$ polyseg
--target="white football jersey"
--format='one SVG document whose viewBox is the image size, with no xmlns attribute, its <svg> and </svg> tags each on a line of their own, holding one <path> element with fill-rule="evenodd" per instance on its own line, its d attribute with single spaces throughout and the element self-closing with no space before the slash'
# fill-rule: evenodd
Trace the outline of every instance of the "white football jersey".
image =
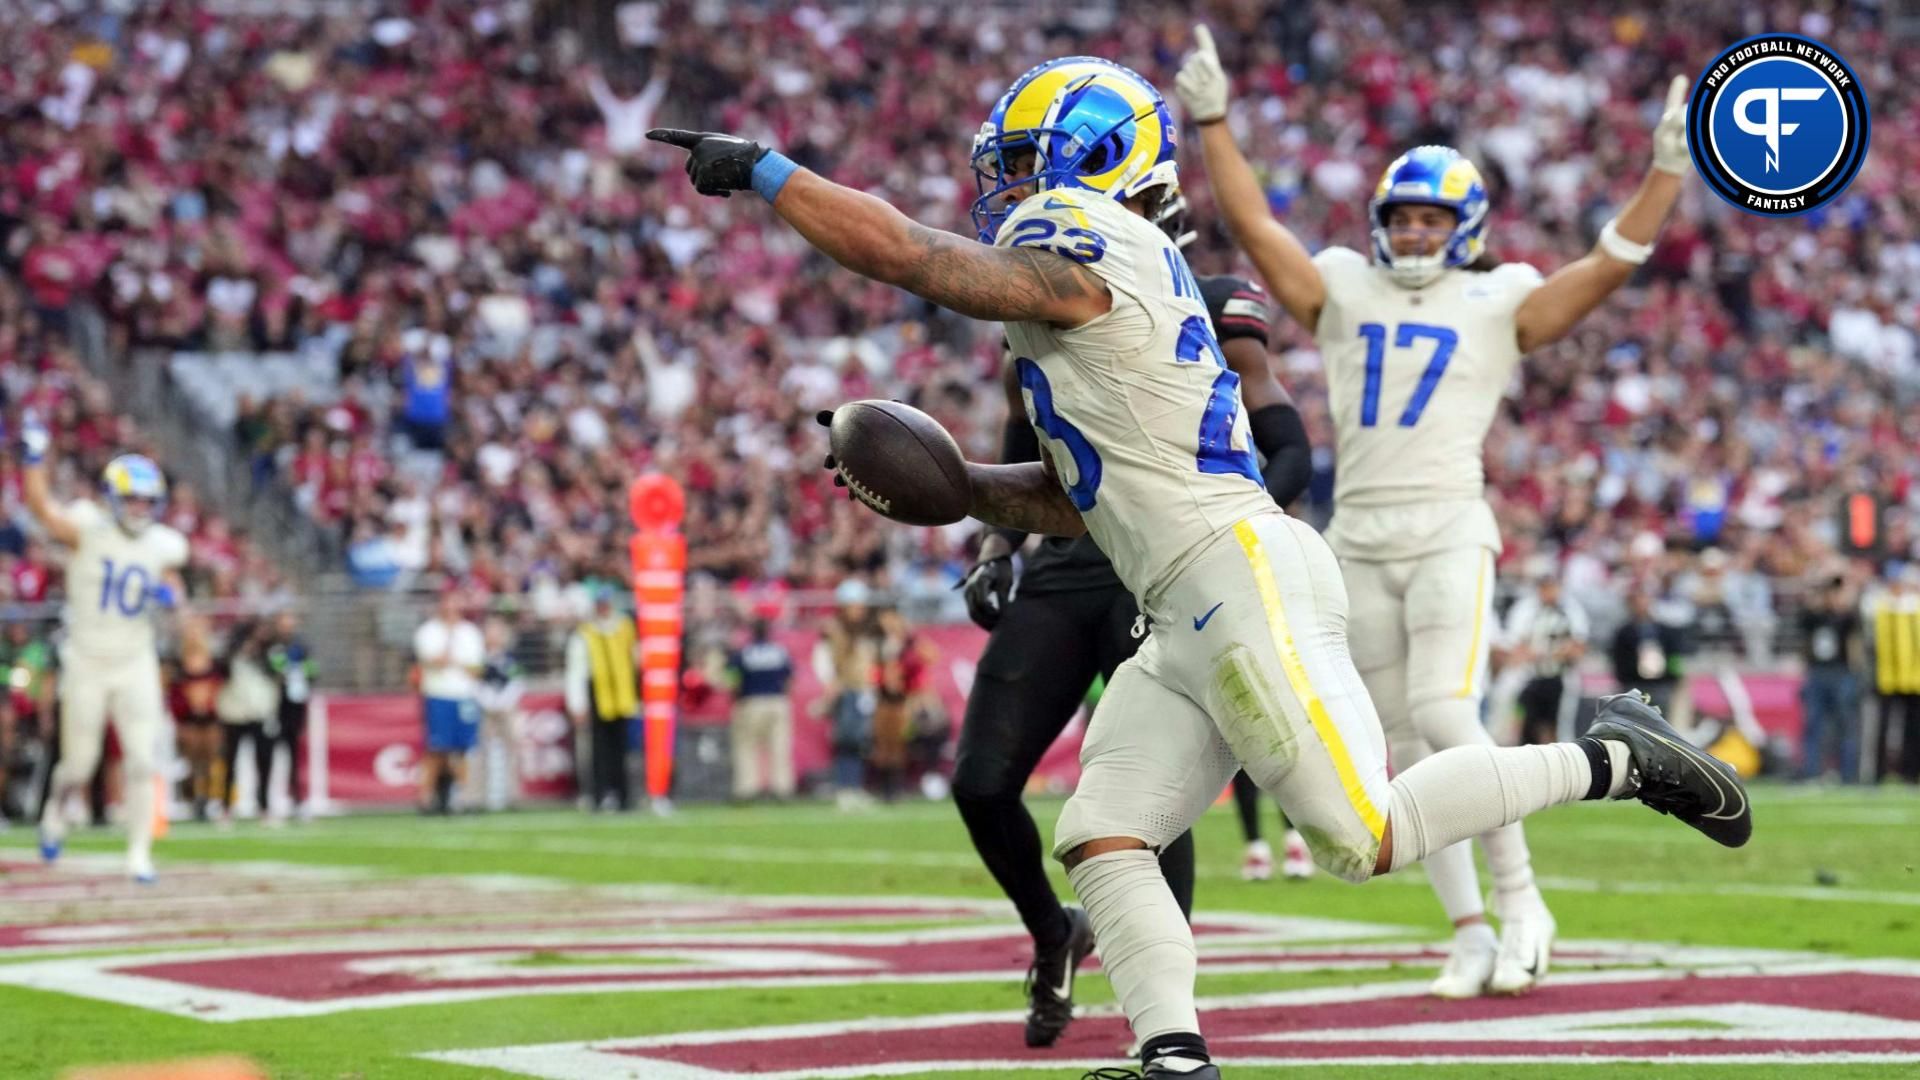
<svg viewBox="0 0 1920 1080">
<path fill-rule="evenodd" d="M 1515 321 L 1516 308 L 1543 281 L 1539 271 L 1524 263 L 1506 264 L 1485 273 L 1452 268 L 1426 288 L 1415 290 L 1396 285 L 1387 271 L 1352 249 L 1333 247 L 1313 256 L 1327 289 L 1315 336 L 1324 363 L 1336 439 L 1335 516 L 1328 538 L 1342 555 L 1389 557 L 1380 547 L 1398 548 L 1390 557 L 1413 557 L 1438 539 L 1429 533 L 1454 530 L 1454 543 L 1486 543 L 1499 548 L 1498 529 L 1484 503 L 1483 443 L 1520 358 Z M 1433 512 L 1409 514 L 1417 506 Z"/>
<path fill-rule="evenodd" d="M 165 572 L 185 565 L 189 555 L 188 541 L 180 532 L 162 524 L 149 524 L 137 535 L 129 536 L 99 504 L 81 499 L 67 506 L 64 513 L 78 531 L 78 542 L 67 562 L 65 577 L 66 651 L 80 657 L 106 659 L 155 654 L 156 646 L 150 590 L 163 584 Z"/>
<path fill-rule="evenodd" d="M 1068 494 L 1123 583 L 1143 601 L 1212 539 L 1249 515 L 1276 510 L 1262 483 L 1240 398 L 1238 377 L 1224 364 L 1200 289 L 1179 250 L 1150 222 L 1103 195 L 1072 191 L 1043 193 L 1024 198 L 996 235 L 998 247 L 1034 246 L 1070 257 L 1106 281 L 1112 296 L 1112 309 L 1085 325 L 1065 330 L 1040 322 L 1006 324 L 1006 333 L 1020 380 L 1026 411 Z"/>
</svg>

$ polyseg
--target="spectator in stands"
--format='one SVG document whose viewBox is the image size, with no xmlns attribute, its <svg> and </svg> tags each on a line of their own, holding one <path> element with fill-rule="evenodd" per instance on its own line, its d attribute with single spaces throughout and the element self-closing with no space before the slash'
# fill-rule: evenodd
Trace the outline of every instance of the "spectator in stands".
<svg viewBox="0 0 1920 1080">
<path fill-rule="evenodd" d="M 299 632 L 299 619 L 292 610 L 284 610 L 274 617 L 266 655 L 267 663 L 277 682 L 279 697 L 269 735 L 273 745 L 286 748 L 289 771 L 287 789 L 289 798 L 303 820 L 311 816 L 312 809 L 307 781 L 307 745 L 305 737 L 313 685 L 314 665 L 311 649 Z"/>
<path fill-rule="evenodd" d="M 514 634 L 506 619 L 496 615 L 486 621 L 483 633 L 487 650 L 478 691 L 482 720 L 478 761 L 482 768 L 482 775 L 477 785 L 487 809 L 495 812 L 507 809 L 517 797 L 515 770 L 517 729 L 521 715 L 520 702 L 525 689 L 522 669 L 514 654 Z"/>
<path fill-rule="evenodd" d="M 413 640 L 425 736 L 425 752 L 421 773 L 420 812 L 449 814 L 472 794 L 466 784 L 468 757 L 476 742 L 479 724 L 478 679 L 485 663 L 485 645 L 480 629 L 464 617 L 461 594 L 456 586 L 448 585 L 440 590 L 434 616 L 416 630 Z"/>
<path fill-rule="evenodd" d="M 1801 695 L 1805 713 L 1800 773 L 1801 780 L 1819 779 L 1834 770 L 1843 784 L 1859 781 L 1861 716 L 1857 669 L 1862 632 L 1855 596 L 1844 574 L 1834 573 L 1821 578 L 1812 589 L 1800 616 L 1805 676 Z"/>
<path fill-rule="evenodd" d="M 210 803 L 219 790 L 217 779 L 224 769 L 223 725 L 216 708 L 224 681 L 209 640 L 209 631 L 204 621 L 196 617 L 183 621 L 179 653 L 168 674 L 169 705 L 175 722 L 178 751 L 188 766 L 184 793 L 196 821 L 207 821 Z"/>
<path fill-rule="evenodd" d="M 265 732 L 269 718 L 277 715 L 280 693 L 266 656 L 270 643 L 270 629 L 263 621 L 244 623 L 235 629 L 227 656 L 219 671 L 222 684 L 214 707 L 223 727 L 222 783 L 225 811 L 221 824 L 230 825 L 235 819 L 237 808 L 239 751 L 243 743 L 250 744 L 254 769 L 254 792 L 258 817 L 264 820 L 270 816 L 270 784 L 274 745 Z"/>
<path fill-rule="evenodd" d="M 640 706 L 635 627 L 632 619 L 616 609 L 616 589 L 604 586 L 594 590 L 593 617 L 580 625 L 567 644 L 565 669 L 565 703 L 574 727 L 576 754 L 584 745 L 591 757 L 591 808 L 597 812 L 611 808 L 625 811 L 631 808 L 630 753 Z"/>
<path fill-rule="evenodd" d="M 1629 600 L 1629 616 L 1616 631 L 1609 649 L 1614 678 L 1622 690 L 1637 689 L 1647 694 L 1655 706 L 1666 713 L 1682 680 L 1685 644 L 1680 630 L 1656 617 L 1651 592 L 1643 587 L 1634 591 Z"/>
<path fill-rule="evenodd" d="M 1528 675 L 1517 699 L 1522 713 L 1522 741 L 1530 744 L 1564 741 L 1572 737 L 1573 718 L 1580 696 L 1575 665 L 1585 651 L 1589 624 L 1582 608 L 1569 597 L 1563 595 L 1558 570 L 1544 558 L 1527 568 L 1531 592 L 1523 595 L 1510 608 L 1500 634 L 1502 663 L 1520 666 Z"/>
<path fill-rule="evenodd" d="M 838 806 L 843 810 L 858 810 L 872 802 L 866 791 L 863 760 L 872 729 L 875 700 L 874 685 L 879 649 L 869 605 L 870 591 L 866 584 L 855 577 L 842 582 L 835 590 L 836 611 L 828 621 L 814 651 L 814 668 L 825 690 L 818 703 L 829 720 L 833 758 L 833 780 Z"/>
<path fill-rule="evenodd" d="M 732 796 L 737 802 L 763 797 L 785 800 L 794 794 L 796 785 L 792 753 L 793 719 L 789 694 L 794 671 L 792 657 L 786 646 L 773 639 L 771 622 L 763 616 L 754 619 L 747 642 L 727 656 L 726 668 L 735 693 L 730 732 L 732 752 Z"/>
</svg>

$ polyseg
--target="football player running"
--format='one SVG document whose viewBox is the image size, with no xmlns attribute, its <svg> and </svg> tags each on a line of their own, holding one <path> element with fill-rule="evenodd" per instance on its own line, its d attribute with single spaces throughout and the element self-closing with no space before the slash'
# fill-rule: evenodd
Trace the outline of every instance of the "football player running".
<svg viewBox="0 0 1920 1080">
<path fill-rule="evenodd" d="M 1690 166 L 1683 125 L 1684 78 L 1674 79 L 1655 137 L 1652 168 L 1591 253 L 1545 278 L 1525 263 L 1483 268 L 1488 197 L 1475 165 L 1451 147 L 1420 146 L 1401 156 L 1383 173 L 1369 207 L 1373 259 L 1339 246 L 1313 254 L 1269 212 L 1266 199 L 1226 125 L 1228 85 L 1207 27 L 1198 26 L 1195 50 L 1179 72 L 1175 89 L 1199 130 L 1210 181 L 1230 230 L 1288 313 L 1313 334 L 1324 360 L 1336 440 L 1335 514 L 1327 536 L 1345 575 L 1352 656 L 1384 725 L 1392 764 L 1403 771 L 1436 749 L 1493 743 L 1480 720 L 1492 625 L 1493 564 L 1503 544 L 1494 514 L 1483 496 L 1483 442 L 1520 356 L 1563 337 L 1645 262 Z M 1456 931 L 1452 952 L 1431 990 L 1445 999 L 1527 992 L 1546 971 L 1556 925 L 1536 887 L 1522 827 L 1517 822 L 1482 835 L 1502 929 L 1497 945 L 1486 919 L 1470 844 L 1430 855 L 1427 874 Z"/>
<path fill-rule="evenodd" d="M 108 509 L 84 498 L 61 507 L 51 495 L 47 461 L 51 433 L 31 417 L 22 424 L 23 494 L 28 509 L 50 538 L 70 549 L 65 568 L 65 630 L 59 673 L 60 759 L 52 773 L 40 823 L 40 850 L 44 861 L 58 860 L 66 833 L 65 806 L 69 793 L 90 781 L 103 750 L 108 717 L 114 725 L 122 755 L 123 798 L 128 836 L 127 871 L 135 881 L 145 884 L 156 880 L 151 852 L 156 790 L 153 780 L 160 741 L 166 729 L 165 702 L 153 621 L 155 611 L 174 608 L 185 595 L 177 570 L 188 561 L 188 542 L 180 532 L 153 520 L 166 500 L 166 480 L 155 462 L 136 453 L 117 457 L 104 469 L 101 486 Z"/>
<path fill-rule="evenodd" d="M 1172 116 L 1157 91 L 1132 71 L 1097 58 L 1051 60 L 1020 77 L 974 139 L 979 243 L 918 225 L 878 198 L 830 182 L 749 140 L 728 135 L 656 129 L 649 137 L 686 148 L 695 190 L 715 196 L 752 188 L 813 245 L 848 268 L 974 318 L 1002 322 L 1046 464 L 968 465 L 972 516 L 994 526 L 1066 536 L 1091 534 L 1137 602 L 1152 632 L 1104 693 L 1082 752 L 1083 777 L 1056 825 L 1053 846 L 1090 918 L 1106 972 L 1140 1045 L 1145 1077 L 1217 1079 L 1197 1018 L 1194 938 L 1154 857 L 1201 816 L 1240 766 L 1284 806 L 1325 870 L 1356 884 L 1545 808 L 1585 799 L 1635 797 L 1733 847 L 1745 843 L 1752 827 L 1744 791 L 1732 771 L 1689 745 L 1636 696 L 1610 699 L 1585 738 L 1571 743 L 1507 748 L 1475 745 L 1438 752 L 1389 781 L 1381 726 L 1347 651 L 1345 591 L 1334 555 L 1315 530 L 1281 512 L 1263 487 L 1234 373 L 1225 366 L 1197 285 L 1177 247 L 1148 220 L 1176 181 Z"/>
<path fill-rule="evenodd" d="M 1053 1045 L 1072 1019 L 1072 989 L 1077 967 L 1095 945 L 1085 911 L 1060 904 L 1046 873 L 1040 835 L 1021 797 L 1038 762 L 1076 712 L 1096 674 L 1111 682 L 1118 665 L 1133 655 L 1146 631 L 1135 601 L 1091 537 L 1043 537 L 1016 578 L 1013 557 L 1029 536 L 1019 529 L 990 529 L 964 585 L 969 615 L 990 634 L 968 697 L 953 776 L 953 798 L 982 860 L 1015 906 L 1035 945 L 1026 985 L 1029 1004 L 1024 1039 L 1033 1048 Z M 1261 476 L 1277 504 L 1285 507 L 1303 492 L 1311 475 L 1311 446 L 1291 400 L 1272 375 L 1266 352 L 1269 312 L 1261 286 L 1231 274 L 1196 279 L 1227 365 L 1239 377 L 1255 446 L 1265 458 Z M 1001 372 L 1010 405 L 1002 442 L 1001 463 L 1039 461 L 1040 445 L 1026 414 L 1016 359 L 1009 349 Z M 1160 851 L 1159 864 L 1183 913 L 1191 914 L 1194 876 L 1193 839 L 1188 831 Z M 1184 197 L 1163 195 L 1155 222 L 1180 248 L 1193 241 Z"/>
</svg>

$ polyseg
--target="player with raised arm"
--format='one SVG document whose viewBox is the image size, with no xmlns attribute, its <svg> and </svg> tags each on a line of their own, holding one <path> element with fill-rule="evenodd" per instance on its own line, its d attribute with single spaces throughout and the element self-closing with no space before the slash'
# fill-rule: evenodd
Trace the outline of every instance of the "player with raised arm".
<svg viewBox="0 0 1920 1080">
<path fill-rule="evenodd" d="M 1228 81 L 1204 25 L 1175 86 L 1200 135 L 1211 184 L 1228 227 L 1289 314 L 1314 335 L 1324 360 L 1336 440 L 1335 513 L 1327 537 L 1345 573 L 1353 659 L 1381 716 L 1394 766 L 1404 770 L 1436 749 L 1493 743 L 1480 718 L 1492 631 L 1493 565 L 1503 541 L 1484 493 L 1483 442 L 1520 356 L 1563 337 L 1645 262 L 1689 166 L 1682 116 L 1685 79 L 1674 79 L 1654 141 L 1654 161 L 1639 188 L 1588 255 L 1544 278 L 1528 264 L 1483 265 L 1488 197 L 1474 164 L 1451 147 L 1420 146 L 1397 158 L 1382 175 L 1369 207 L 1373 258 L 1339 246 L 1313 254 L 1276 219 L 1226 124 Z M 1456 932 L 1453 950 L 1431 991 L 1446 999 L 1528 992 L 1546 972 L 1556 925 L 1536 886 L 1524 834 L 1518 822 L 1481 836 L 1494 882 L 1494 908 L 1503 923 L 1497 944 L 1488 926 L 1470 844 L 1428 858 L 1427 874 Z"/>
<path fill-rule="evenodd" d="M 1199 1029 L 1194 938 L 1154 857 L 1205 812 L 1240 765 L 1279 801 L 1307 837 L 1320 867 L 1358 883 L 1545 808 L 1586 799 L 1634 797 L 1732 847 L 1747 842 L 1752 825 L 1743 788 L 1729 768 L 1688 745 L 1637 696 L 1610 698 L 1585 738 L 1572 743 L 1506 748 L 1476 745 L 1439 752 L 1389 781 L 1381 727 L 1347 651 L 1345 592 L 1335 558 L 1317 532 L 1279 510 L 1265 490 L 1240 404 L 1239 379 L 1225 364 L 1194 278 L 1176 246 L 1148 220 L 1175 181 L 1172 117 L 1157 91 L 1133 72 L 1104 60 L 1076 56 L 1042 64 L 1017 80 L 975 139 L 973 160 L 983 191 L 973 210 L 983 244 L 918 225 L 881 200 L 828 181 L 745 138 L 657 129 L 649 137 L 687 148 L 695 190 L 715 196 L 752 188 L 813 245 L 846 267 L 975 318 L 1003 322 L 1029 418 L 1040 433 L 1042 464 L 964 465 L 970 515 L 994 526 L 1097 540 L 1153 630 L 1104 693 L 1082 752 L 1083 777 L 1055 827 L 1054 847 L 1094 927 L 1105 971 L 1138 1040 L 1146 1078 L 1218 1078 Z"/>
<path fill-rule="evenodd" d="M 983 861 L 1015 906 L 1035 945 L 1026 985 L 1029 1003 L 1025 1035 L 1028 1046 L 1051 1046 L 1072 1020 L 1072 988 L 1077 966 L 1093 950 L 1094 938 L 1084 910 L 1061 905 L 1047 877 L 1039 833 L 1021 797 L 1038 762 L 1077 711 L 1095 675 L 1111 681 L 1118 665 L 1133 655 L 1146 631 L 1135 601 L 1091 537 L 1042 537 L 1016 578 L 1013 556 L 1029 537 L 1022 529 L 990 529 L 963 586 L 970 618 L 991 633 L 968 696 L 953 778 L 953 798 Z M 1261 475 L 1275 501 L 1284 507 L 1304 491 L 1310 475 L 1310 445 L 1291 400 L 1272 375 L 1266 351 L 1269 314 L 1261 286 L 1231 274 L 1196 279 L 1227 364 L 1240 378 L 1254 444 L 1266 459 Z M 1003 433 L 1001 463 L 1039 461 L 1040 445 L 1026 414 L 1015 359 L 1009 349 L 1001 372 L 1010 407 Z M 1183 912 L 1191 914 L 1194 876 L 1193 839 L 1188 831 L 1160 852 L 1160 865 Z M 1176 194 L 1163 196 L 1155 223 L 1181 247 L 1192 241 L 1185 199 Z"/>
<path fill-rule="evenodd" d="M 103 471 L 102 488 L 107 508 L 84 498 L 62 506 L 51 495 L 47 461 L 51 433 L 31 417 L 22 426 L 23 494 L 27 508 L 49 537 L 69 549 L 65 572 L 65 630 L 59 674 L 60 760 L 52 774 L 40 824 L 40 855 L 50 863 L 60 857 L 67 826 L 64 810 L 69 792 L 88 783 L 103 751 L 106 725 L 111 716 L 121 749 L 125 818 L 129 836 L 127 870 L 137 883 L 155 881 L 151 852 L 155 797 L 154 770 L 165 723 L 165 702 L 152 612 L 173 608 L 185 594 L 177 571 L 188 561 L 188 541 L 179 532 L 154 520 L 165 501 L 166 481 L 157 465 L 138 453 L 115 457 Z"/>
</svg>

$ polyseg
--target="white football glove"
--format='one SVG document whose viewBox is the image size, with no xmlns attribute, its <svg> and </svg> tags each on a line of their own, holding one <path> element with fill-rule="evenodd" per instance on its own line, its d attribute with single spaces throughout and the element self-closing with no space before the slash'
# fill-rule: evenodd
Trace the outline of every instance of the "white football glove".
<svg viewBox="0 0 1920 1080">
<path fill-rule="evenodd" d="M 1682 177 L 1693 170 L 1685 130 L 1685 105 L 1687 78 L 1683 75 L 1675 75 L 1671 82 L 1662 115 L 1653 133 L 1653 150 L 1652 169 Z"/>
<path fill-rule="evenodd" d="M 1223 118 L 1227 110 L 1229 83 L 1222 67 L 1209 29 L 1204 25 L 1195 25 L 1193 32 L 1196 48 L 1183 64 L 1176 76 L 1175 89 L 1190 120 L 1196 123 L 1209 123 Z"/>
</svg>

